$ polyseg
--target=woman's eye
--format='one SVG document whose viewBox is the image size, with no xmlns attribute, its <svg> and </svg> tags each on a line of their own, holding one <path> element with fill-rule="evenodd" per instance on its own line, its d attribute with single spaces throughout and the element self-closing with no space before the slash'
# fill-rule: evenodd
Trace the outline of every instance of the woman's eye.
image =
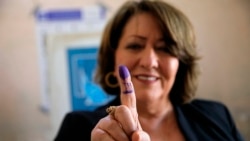
<svg viewBox="0 0 250 141">
<path fill-rule="evenodd" d="M 127 46 L 128 49 L 137 50 L 142 48 L 143 46 L 139 44 L 133 43 L 128 45 Z"/>
<path fill-rule="evenodd" d="M 169 48 L 167 47 L 157 47 L 156 50 L 159 51 L 166 53 L 170 53 Z"/>
</svg>

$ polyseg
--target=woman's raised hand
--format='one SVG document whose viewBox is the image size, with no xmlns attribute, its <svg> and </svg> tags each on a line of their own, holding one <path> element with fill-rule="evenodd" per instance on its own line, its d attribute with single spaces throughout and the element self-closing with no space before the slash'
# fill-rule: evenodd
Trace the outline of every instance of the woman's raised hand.
<svg viewBox="0 0 250 141">
<path fill-rule="evenodd" d="M 100 120 L 92 131 L 91 136 L 91 140 L 94 141 L 150 141 L 150 138 L 148 134 L 142 130 L 141 126 L 139 122 L 138 115 L 136 107 L 136 99 L 134 89 L 131 80 L 130 74 L 126 66 L 119 66 L 119 70 L 120 78 L 118 78 L 121 90 L 120 96 L 122 105 L 116 107 L 109 115 L 105 117 Z"/>
</svg>

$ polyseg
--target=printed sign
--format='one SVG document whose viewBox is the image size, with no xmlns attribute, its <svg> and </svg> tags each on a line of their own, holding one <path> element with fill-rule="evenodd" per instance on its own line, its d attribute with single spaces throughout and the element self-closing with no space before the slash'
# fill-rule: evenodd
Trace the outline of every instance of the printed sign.
<svg viewBox="0 0 250 141">
<path fill-rule="evenodd" d="M 97 53 L 98 49 L 97 47 L 88 47 L 90 48 L 83 47 L 85 48 L 69 49 L 68 52 L 69 76 L 70 78 L 71 98 L 72 109 L 73 111 L 80 110 L 93 110 L 102 105 L 105 104 L 113 98 L 113 96 L 110 96 L 105 93 L 99 85 L 94 82 L 94 76 L 96 68 Z"/>
</svg>

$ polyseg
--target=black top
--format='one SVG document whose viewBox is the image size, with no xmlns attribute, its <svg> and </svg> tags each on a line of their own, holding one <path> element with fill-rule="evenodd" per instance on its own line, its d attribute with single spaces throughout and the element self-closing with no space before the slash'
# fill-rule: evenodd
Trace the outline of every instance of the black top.
<svg viewBox="0 0 250 141">
<path fill-rule="evenodd" d="M 187 141 L 244 141 L 237 129 L 231 115 L 226 107 L 221 103 L 213 101 L 203 100 L 194 100 L 188 104 L 180 105 L 175 105 L 175 111 L 177 116 L 177 120 L 180 128 L 184 136 Z M 81 111 L 75 111 L 67 114 L 64 119 L 57 135 L 54 141 L 90 141 L 91 133 L 92 130 L 100 119 L 106 116 L 107 114 L 105 111 L 106 108 L 111 105 L 120 105 L 119 97 L 115 99 L 115 100 L 106 105 L 99 108 L 93 112 Z"/>
</svg>

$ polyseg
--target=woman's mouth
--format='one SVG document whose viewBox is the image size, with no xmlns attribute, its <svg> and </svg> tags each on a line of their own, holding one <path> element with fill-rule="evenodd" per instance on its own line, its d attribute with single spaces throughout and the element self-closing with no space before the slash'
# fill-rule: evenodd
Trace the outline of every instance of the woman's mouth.
<svg viewBox="0 0 250 141">
<path fill-rule="evenodd" d="M 137 75 L 135 76 L 138 80 L 147 81 L 155 81 L 159 79 L 160 78 L 153 76 L 141 75 Z"/>
</svg>

